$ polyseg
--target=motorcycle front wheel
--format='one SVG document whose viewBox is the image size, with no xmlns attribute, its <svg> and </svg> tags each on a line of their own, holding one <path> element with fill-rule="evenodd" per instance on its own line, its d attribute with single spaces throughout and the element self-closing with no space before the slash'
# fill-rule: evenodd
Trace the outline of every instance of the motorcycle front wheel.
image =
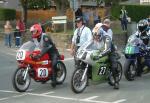
<svg viewBox="0 0 150 103">
<path fill-rule="evenodd" d="M 31 80 L 31 79 L 28 73 L 27 74 L 26 78 L 24 81 L 24 77 L 26 70 L 25 68 L 20 68 L 16 69 L 16 70 L 13 75 L 12 79 L 12 83 L 15 90 L 19 92 L 25 92 L 29 87 Z"/>
<path fill-rule="evenodd" d="M 74 93 L 80 93 L 84 91 L 87 85 L 87 83 L 88 79 L 87 74 L 85 76 L 83 80 L 84 81 L 81 81 L 84 71 L 83 69 L 76 69 L 73 73 L 71 81 L 71 88 Z"/>
<path fill-rule="evenodd" d="M 126 60 L 124 66 L 124 72 L 125 78 L 129 81 L 133 81 L 135 79 L 136 73 L 136 66 L 135 66 L 133 61 L 130 60 Z"/>
</svg>

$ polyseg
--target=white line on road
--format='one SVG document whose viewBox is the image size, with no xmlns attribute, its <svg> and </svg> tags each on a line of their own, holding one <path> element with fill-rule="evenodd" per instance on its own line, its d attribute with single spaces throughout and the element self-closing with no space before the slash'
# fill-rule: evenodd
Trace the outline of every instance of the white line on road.
<svg viewBox="0 0 150 103">
<path fill-rule="evenodd" d="M 9 99 L 10 98 L 1 98 L 0 101 L 1 101 Z"/>
<path fill-rule="evenodd" d="M 82 100 L 91 100 L 96 98 L 100 96 L 91 96 L 93 97 L 89 97 Z"/>
<path fill-rule="evenodd" d="M 54 93 L 56 92 L 50 91 L 52 92 L 42 93 L 42 95 L 45 95 Z"/>
<path fill-rule="evenodd" d="M 22 97 L 23 96 L 27 95 L 27 93 L 25 93 L 21 95 L 11 96 L 14 98 Z"/>
<path fill-rule="evenodd" d="M 20 93 L 18 92 L 12 91 L 4 90 L 0 90 L 0 92 L 11 93 Z"/>
<path fill-rule="evenodd" d="M 59 96 L 45 95 L 41 94 L 29 93 L 27 94 L 37 96 L 47 97 L 60 99 L 67 100 L 77 101 L 81 102 L 85 102 L 98 103 L 112 103 L 114 102 L 109 102 L 101 101 L 87 100 L 74 98 L 63 97 Z"/>
<path fill-rule="evenodd" d="M 125 102 L 127 100 L 125 99 L 120 99 L 122 100 L 118 100 L 112 103 L 118 103 Z"/>
<path fill-rule="evenodd" d="M 116 100 L 118 101 L 113 102 L 99 101 L 91 100 L 96 98 L 99 96 L 94 96 L 83 99 L 73 98 L 65 97 L 57 96 L 47 95 L 45 94 L 50 94 L 55 92 L 48 92 L 46 93 L 41 94 L 31 93 L 26 93 L 19 95 L 14 96 L 7 98 L 9 97 L 5 98 L 1 98 L 0 101 L 5 100 L 12 98 L 15 98 L 24 96 L 28 94 L 29 95 L 37 96 L 48 97 L 58 99 L 69 100 L 83 102 L 98 103 L 120 103 L 126 101 L 126 99 Z M 19 92 L 4 90 L 0 90 L 0 92 L 11 93 L 19 93 Z"/>
</svg>

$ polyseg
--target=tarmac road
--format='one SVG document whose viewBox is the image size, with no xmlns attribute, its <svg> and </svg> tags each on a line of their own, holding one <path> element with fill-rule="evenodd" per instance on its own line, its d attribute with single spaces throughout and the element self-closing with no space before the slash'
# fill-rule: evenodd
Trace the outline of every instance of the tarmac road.
<svg viewBox="0 0 150 103">
<path fill-rule="evenodd" d="M 69 57 L 68 53 L 65 53 L 66 57 L 65 63 L 67 68 L 67 76 L 65 81 L 62 85 L 58 85 L 54 90 L 51 86 L 49 82 L 45 84 L 37 83 L 36 82 L 32 80 L 31 84 L 28 91 L 24 93 L 19 93 L 13 89 L 12 84 L 12 76 L 14 72 L 17 67 L 17 63 L 15 59 L 16 51 L 16 49 L 8 48 L 1 45 L 0 46 L 0 103 L 150 103 L 150 97 L 149 99 L 150 93 L 150 74 L 144 75 L 140 78 L 136 78 L 136 80 L 132 82 L 127 81 L 124 77 L 124 75 L 120 83 L 120 88 L 119 90 L 115 90 L 110 86 L 106 83 L 104 83 L 96 85 L 91 84 L 86 88 L 84 92 L 80 94 L 76 94 L 72 92 L 70 83 L 71 79 L 71 76 L 74 69 L 73 63 L 73 59 Z M 123 64 L 123 57 L 121 60 Z"/>
</svg>

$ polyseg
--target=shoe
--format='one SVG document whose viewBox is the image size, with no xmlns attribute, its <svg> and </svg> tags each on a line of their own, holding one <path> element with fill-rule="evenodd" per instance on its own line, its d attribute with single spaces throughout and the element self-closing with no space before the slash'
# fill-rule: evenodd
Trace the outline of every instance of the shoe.
<svg viewBox="0 0 150 103">
<path fill-rule="evenodd" d="M 119 83 L 115 83 L 114 85 L 114 89 L 119 89 Z"/>
</svg>

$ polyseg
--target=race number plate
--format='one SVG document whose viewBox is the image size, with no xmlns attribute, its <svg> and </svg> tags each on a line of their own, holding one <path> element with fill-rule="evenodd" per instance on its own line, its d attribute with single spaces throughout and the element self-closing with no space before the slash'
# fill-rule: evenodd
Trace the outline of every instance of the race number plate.
<svg viewBox="0 0 150 103">
<path fill-rule="evenodd" d="M 46 68 L 38 68 L 38 77 L 40 78 L 44 78 L 48 77 L 48 69 Z"/>
<path fill-rule="evenodd" d="M 107 68 L 105 66 L 101 66 L 99 69 L 98 75 L 105 75 L 106 71 Z"/>
<path fill-rule="evenodd" d="M 23 50 L 18 50 L 17 52 L 16 59 L 19 60 L 24 60 L 25 58 L 26 52 Z"/>
</svg>

